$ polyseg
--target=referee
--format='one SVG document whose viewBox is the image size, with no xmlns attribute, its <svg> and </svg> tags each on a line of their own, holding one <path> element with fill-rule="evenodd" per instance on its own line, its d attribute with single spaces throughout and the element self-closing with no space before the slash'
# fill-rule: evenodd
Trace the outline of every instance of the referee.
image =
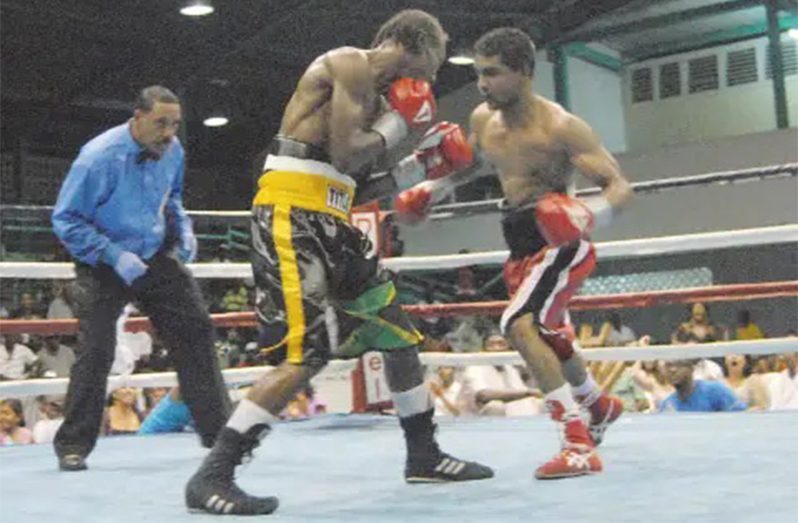
<svg viewBox="0 0 798 523">
<path fill-rule="evenodd" d="M 158 336 L 168 348 L 177 372 L 181 392 L 191 411 L 204 446 L 210 447 L 230 414 L 230 405 L 213 347 L 213 326 L 197 284 L 184 265 L 196 256 L 197 242 L 183 206 L 184 151 L 176 135 L 181 123 L 181 105 L 176 95 L 162 86 L 151 86 L 140 91 L 131 120 L 109 129 L 84 145 L 65 179 L 52 216 L 54 232 L 74 258 L 76 275 L 76 311 L 80 322 L 78 355 L 72 369 L 65 407 L 65 420 L 54 441 L 61 470 L 75 471 L 87 469 L 85 459 L 97 442 L 106 400 L 106 382 L 115 354 L 115 323 L 127 302 L 135 301 L 150 318 Z"/>
</svg>

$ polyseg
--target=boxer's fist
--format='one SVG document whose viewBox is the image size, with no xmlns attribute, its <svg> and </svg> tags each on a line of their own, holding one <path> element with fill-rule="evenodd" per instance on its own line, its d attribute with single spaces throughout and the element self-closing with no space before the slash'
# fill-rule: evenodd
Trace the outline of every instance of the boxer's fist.
<svg viewBox="0 0 798 523">
<path fill-rule="evenodd" d="M 535 215 L 539 230 L 549 244 L 555 246 L 566 244 L 591 235 L 594 225 L 594 217 L 590 209 L 581 200 L 559 193 L 548 193 L 539 200 L 535 207 Z"/>
<path fill-rule="evenodd" d="M 387 149 L 391 149 L 400 143 L 407 134 L 409 128 L 423 127 L 432 122 L 436 111 L 436 105 L 431 86 L 427 81 L 409 78 L 400 78 L 389 87 L 388 100 L 391 109 L 380 116 L 372 126 L 372 130 L 378 133 L 383 137 Z"/>
<path fill-rule="evenodd" d="M 413 187 L 426 180 L 435 180 L 444 178 L 471 165 L 474 159 L 473 150 L 462 129 L 459 125 L 446 122 L 440 122 L 429 129 L 413 153 L 399 161 L 391 170 L 398 191 Z"/>
<path fill-rule="evenodd" d="M 394 208 L 396 212 L 397 220 L 401 223 L 408 225 L 415 225 L 424 221 L 429 214 L 433 201 L 432 196 L 432 192 L 428 186 L 429 182 L 422 182 L 422 183 L 403 191 L 396 196 L 394 200 Z"/>
<path fill-rule="evenodd" d="M 419 161 L 424 167 L 426 178 L 432 180 L 446 176 L 472 165 L 474 155 L 473 150 L 462 128 L 458 125 L 444 121 L 432 126 L 425 135 L 414 152 Z"/>
<path fill-rule="evenodd" d="M 388 100 L 393 110 L 400 114 L 409 128 L 424 127 L 433 121 L 436 110 L 436 104 L 431 85 L 425 81 L 405 77 L 397 80 L 391 85 L 388 94 Z"/>
</svg>

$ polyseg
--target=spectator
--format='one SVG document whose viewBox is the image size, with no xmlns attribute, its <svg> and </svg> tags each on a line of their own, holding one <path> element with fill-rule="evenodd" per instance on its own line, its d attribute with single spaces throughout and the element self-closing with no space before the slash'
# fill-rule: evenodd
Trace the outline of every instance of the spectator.
<svg viewBox="0 0 798 523">
<path fill-rule="evenodd" d="M 117 375 L 128 375 L 133 373 L 137 363 L 142 357 L 149 356 L 152 352 L 152 338 L 148 332 L 144 330 L 133 332 L 127 330 L 125 324 L 130 317 L 140 314 L 133 304 L 127 304 L 124 308 L 116 323 L 116 343 L 114 359 L 111 369 L 110 374 Z"/>
<path fill-rule="evenodd" d="M 703 303 L 696 303 L 691 306 L 689 320 L 681 324 L 671 336 L 671 341 L 673 344 L 686 343 L 702 343 L 713 342 L 723 338 L 719 328 L 711 322 L 708 309 Z"/>
<path fill-rule="evenodd" d="M 239 283 L 237 288 L 228 290 L 225 294 L 222 300 L 224 310 L 227 312 L 237 312 L 249 310 L 249 293 L 243 281 Z"/>
<path fill-rule="evenodd" d="M 170 393 L 170 389 L 167 387 L 148 387 L 143 389 L 144 403 L 144 411 L 143 416 L 146 417 L 158 404 L 162 399 Z M 174 390 L 179 389 L 176 386 Z"/>
<path fill-rule="evenodd" d="M 434 401 L 435 416 L 458 416 L 462 414 L 462 406 L 458 405 L 462 388 L 462 381 L 457 378 L 455 367 L 443 366 L 437 369 L 436 378 L 429 382 L 429 387 L 433 395 Z"/>
<path fill-rule="evenodd" d="M 36 398 L 39 407 L 41 418 L 34 426 L 32 435 L 35 443 L 52 443 L 56 433 L 63 421 L 63 397 L 56 397 L 40 396 Z"/>
<path fill-rule="evenodd" d="M 294 399 L 290 401 L 283 411 L 281 418 L 293 420 L 306 419 L 313 416 L 326 413 L 326 406 L 317 399 L 314 388 L 308 384 L 304 389 L 297 393 Z"/>
<path fill-rule="evenodd" d="M 24 292 L 20 295 L 19 306 L 10 317 L 20 319 L 41 319 L 43 318 L 41 310 L 33 296 L 33 294 L 28 292 Z"/>
<path fill-rule="evenodd" d="M 61 343 L 61 337 L 56 334 L 45 337 L 43 349 L 39 351 L 38 358 L 41 363 L 41 370 L 44 376 L 49 377 L 68 377 L 72 366 L 75 360 L 75 355 L 73 350 L 69 347 Z"/>
<path fill-rule="evenodd" d="M 666 373 L 675 390 L 661 405 L 660 412 L 679 411 L 708 412 L 731 411 L 744 411 L 747 407 L 727 386 L 720 382 L 697 380 L 693 378 L 694 360 L 678 360 L 666 363 Z"/>
<path fill-rule="evenodd" d="M 693 378 L 696 380 L 719 381 L 724 381 L 724 376 L 723 369 L 719 364 L 712 360 L 708 359 L 699 359 L 694 366 Z"/>
<path fill-rule="evenodd" d="M 435 317 L 429 317 L 425 316 L 418 318 L 417 323 L 419 328 L 426 337 L 440 339 L 444 337 L 448 329 L 448 323 L 447 318 Z M 434 297 L 434 291 L 428 288 L 425 293 L 424 298 L 416 302 L 420 305 L 433 305 L 442 303 Z"/>
<path fill-rule="evenodd" d="M 106 435 L 112 435 L 133 434 L 137 432 L 141 425 L 141 415 L 136 406 L 137 398 L 137 392 L 135 388 L 123 387 L 113 391 L 110 398 L 110 406 L 106 409 L 105 430 Z"/>
<path fill-rule="evenodd" d="M 738 312 L 737 317 L 736 340 L 752 340 L 765 338 L 765 336 L 758 325 L 752 321 L 750 311 L 744 309 L 739 311 Z"/>
<path fill-rule="evenodd" d="M 2 304 L 0 304 L 0 319 L 4 319 L 9 318 L 10 314 L 7 308 Z"/>
<path fill-rule="evenodd" d="M 770 379 L 768 383 L 768 387 L 771 410 L 791 410 L 798 409 L 798 352 L 786 354 L 786 368 Z"/>
<path fill-rule="evenodd" d="M 7 446 L 33 443 L 33 437 L 31 431 L 24 427 L 24 421 L 21 401 L 15 399 L 5 399 L 0 402 L 0 446 Z"/>
<path fill-rule="evenodd" d="M 450 332 L 445 335 L 445 340 L 452 349 L 453 352 L 479 352 L 483 346 L 483 336 L 478 327 L 479 320 L 473 316 L 463 316 Z"/>
<path fill-rule="evenodd" d="M 151 434 L 173 432 L 182 432 L 193 420 L 189 408 L 182 400 L 178 387 L 174 387 L 169 393 L 163 396 L 154 406 L 143 421 L 138 431 L 138 434 Z"/>
<path fill-rule="evenodd" d="M 599 336 L 603 342 L 601 346 L 619 347 L 636 343 L 637 337 L 634 331 L 627 325 L 623 324 L 620 315 L 616 312 L 611 312 L 602 327 Z"/>
<path fill-rule="evenodd" d="M 235 368 L 239 366 L 245 358 L 243 342 L 236 328 L 230 328 L 226 330 L 223 338 L 219 339 L 215 342 L 215 347 L 220 366 L 222 368 Z"/>
<path fill-rule="evenodd" d="M 4 346 L 0 351 L 0 380 L 17 380 L 27 378 L 30 373 L 35 373 L 38 366 L 39 360 L 30 348 L 20 343 L 20 336 L 15 334 L 6 334 L 4 337 Z"/>
<path fill-rule="evenodd" d="M 540 414 L 543 410 L 543 405 L 537 394 L 527 387 L 518 369 L 514 366 L 505 364 L 497 366 L 483 365 L 470 365 L 463 371 L 463 404 L 469 411 L 479 415 L 502 416 L 514 416 Z M 491 353 L 510 351 L 509 344 L 500 334 L 493 334 L 487 340 L 483 351 Z"/>
<path fill-rule="evenodd" d="M 762 410 L 767 409 L 769 405 L 769 401 L 767 388 L 761 375 L 757 374 L 751 374 L 751 367 L 748 359 L 746 355 L 738 354 L 730 354 L 725 356 L 725 365 L 726 375 L 725 382 L 734 393 L 743 401 L 747 404 L 750 410 Z"/>
<path fill-rule="evenodd" d="M 660 408 L 665 399 L 669 397 L 675 390 L 666 376 L 665 367 L 665 363 L 659 359 L 654 361 L 639 361 L 634 364 L 631 371 L 632 380 L 637 388 L 643 392 L 646 400 L 646 406 L 643 410 L 649 412 L 657 412 Z"/>
<path fill-rule="evenodd" d="M 72 293 L 72 287 L 70 283 L 58 282 L 53 285 L 55 298 L 49 304 L 46 315 L 46 319 L 70 319 L 74 318 Z"/>
</svg>

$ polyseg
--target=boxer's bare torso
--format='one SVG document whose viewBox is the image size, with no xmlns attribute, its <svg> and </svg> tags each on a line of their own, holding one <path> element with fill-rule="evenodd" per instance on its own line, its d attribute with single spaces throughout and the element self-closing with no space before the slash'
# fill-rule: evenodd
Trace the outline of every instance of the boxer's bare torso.
<svg viewBox="0 0 798 523">
<path fill-rule="evenodd" d="M 505 197 L 511 206 L 519 206 L 533 201 L 543 194 L 549 192 L 565 192 L 572 180 L 573 166 L 563 134 L 572 116 L 558 105 L 538 96 L 533 96 L 531 105 L 518 114 L 506 115 L 500 110 L 490 108 L 486 102 L 476 108 L 471 119 L 472 138 L 487 159 L 496 167 Z"/>
</svg>

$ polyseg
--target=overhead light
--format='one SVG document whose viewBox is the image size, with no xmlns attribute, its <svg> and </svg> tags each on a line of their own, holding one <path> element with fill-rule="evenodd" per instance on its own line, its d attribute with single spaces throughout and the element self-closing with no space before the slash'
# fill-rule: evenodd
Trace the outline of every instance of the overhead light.
<svg viewBox="0 0 798 523">
<path fill-rule="evenodd" d="M 792 28 L 787 31 L 788 36 L 794 40 L 798 41 L 798 28 Z"/>
<path fill-rule="evenodd" d="M 474 64 L 474 58 L 464 55 L 455 55 L 448 58 L 448 62 L 454 65 L 460 65 L 465 66 Z"/>
<path fill-rule="evenodd" d="M 203 124 L 208 127 L 221 127 L 227 125 L 229 121 L 227 117 L 223 116 L 212 116 L 207 118 L 203 122 Z"/>
<path fill-rule="evenodd" d="M 195 17 L 208 15 L 214 12 L 214 9 L 208 0 L 190 0 L 184 7 L 180 9 L 180 13 L 186 16 L 190 16 Z"/>
</svg>

